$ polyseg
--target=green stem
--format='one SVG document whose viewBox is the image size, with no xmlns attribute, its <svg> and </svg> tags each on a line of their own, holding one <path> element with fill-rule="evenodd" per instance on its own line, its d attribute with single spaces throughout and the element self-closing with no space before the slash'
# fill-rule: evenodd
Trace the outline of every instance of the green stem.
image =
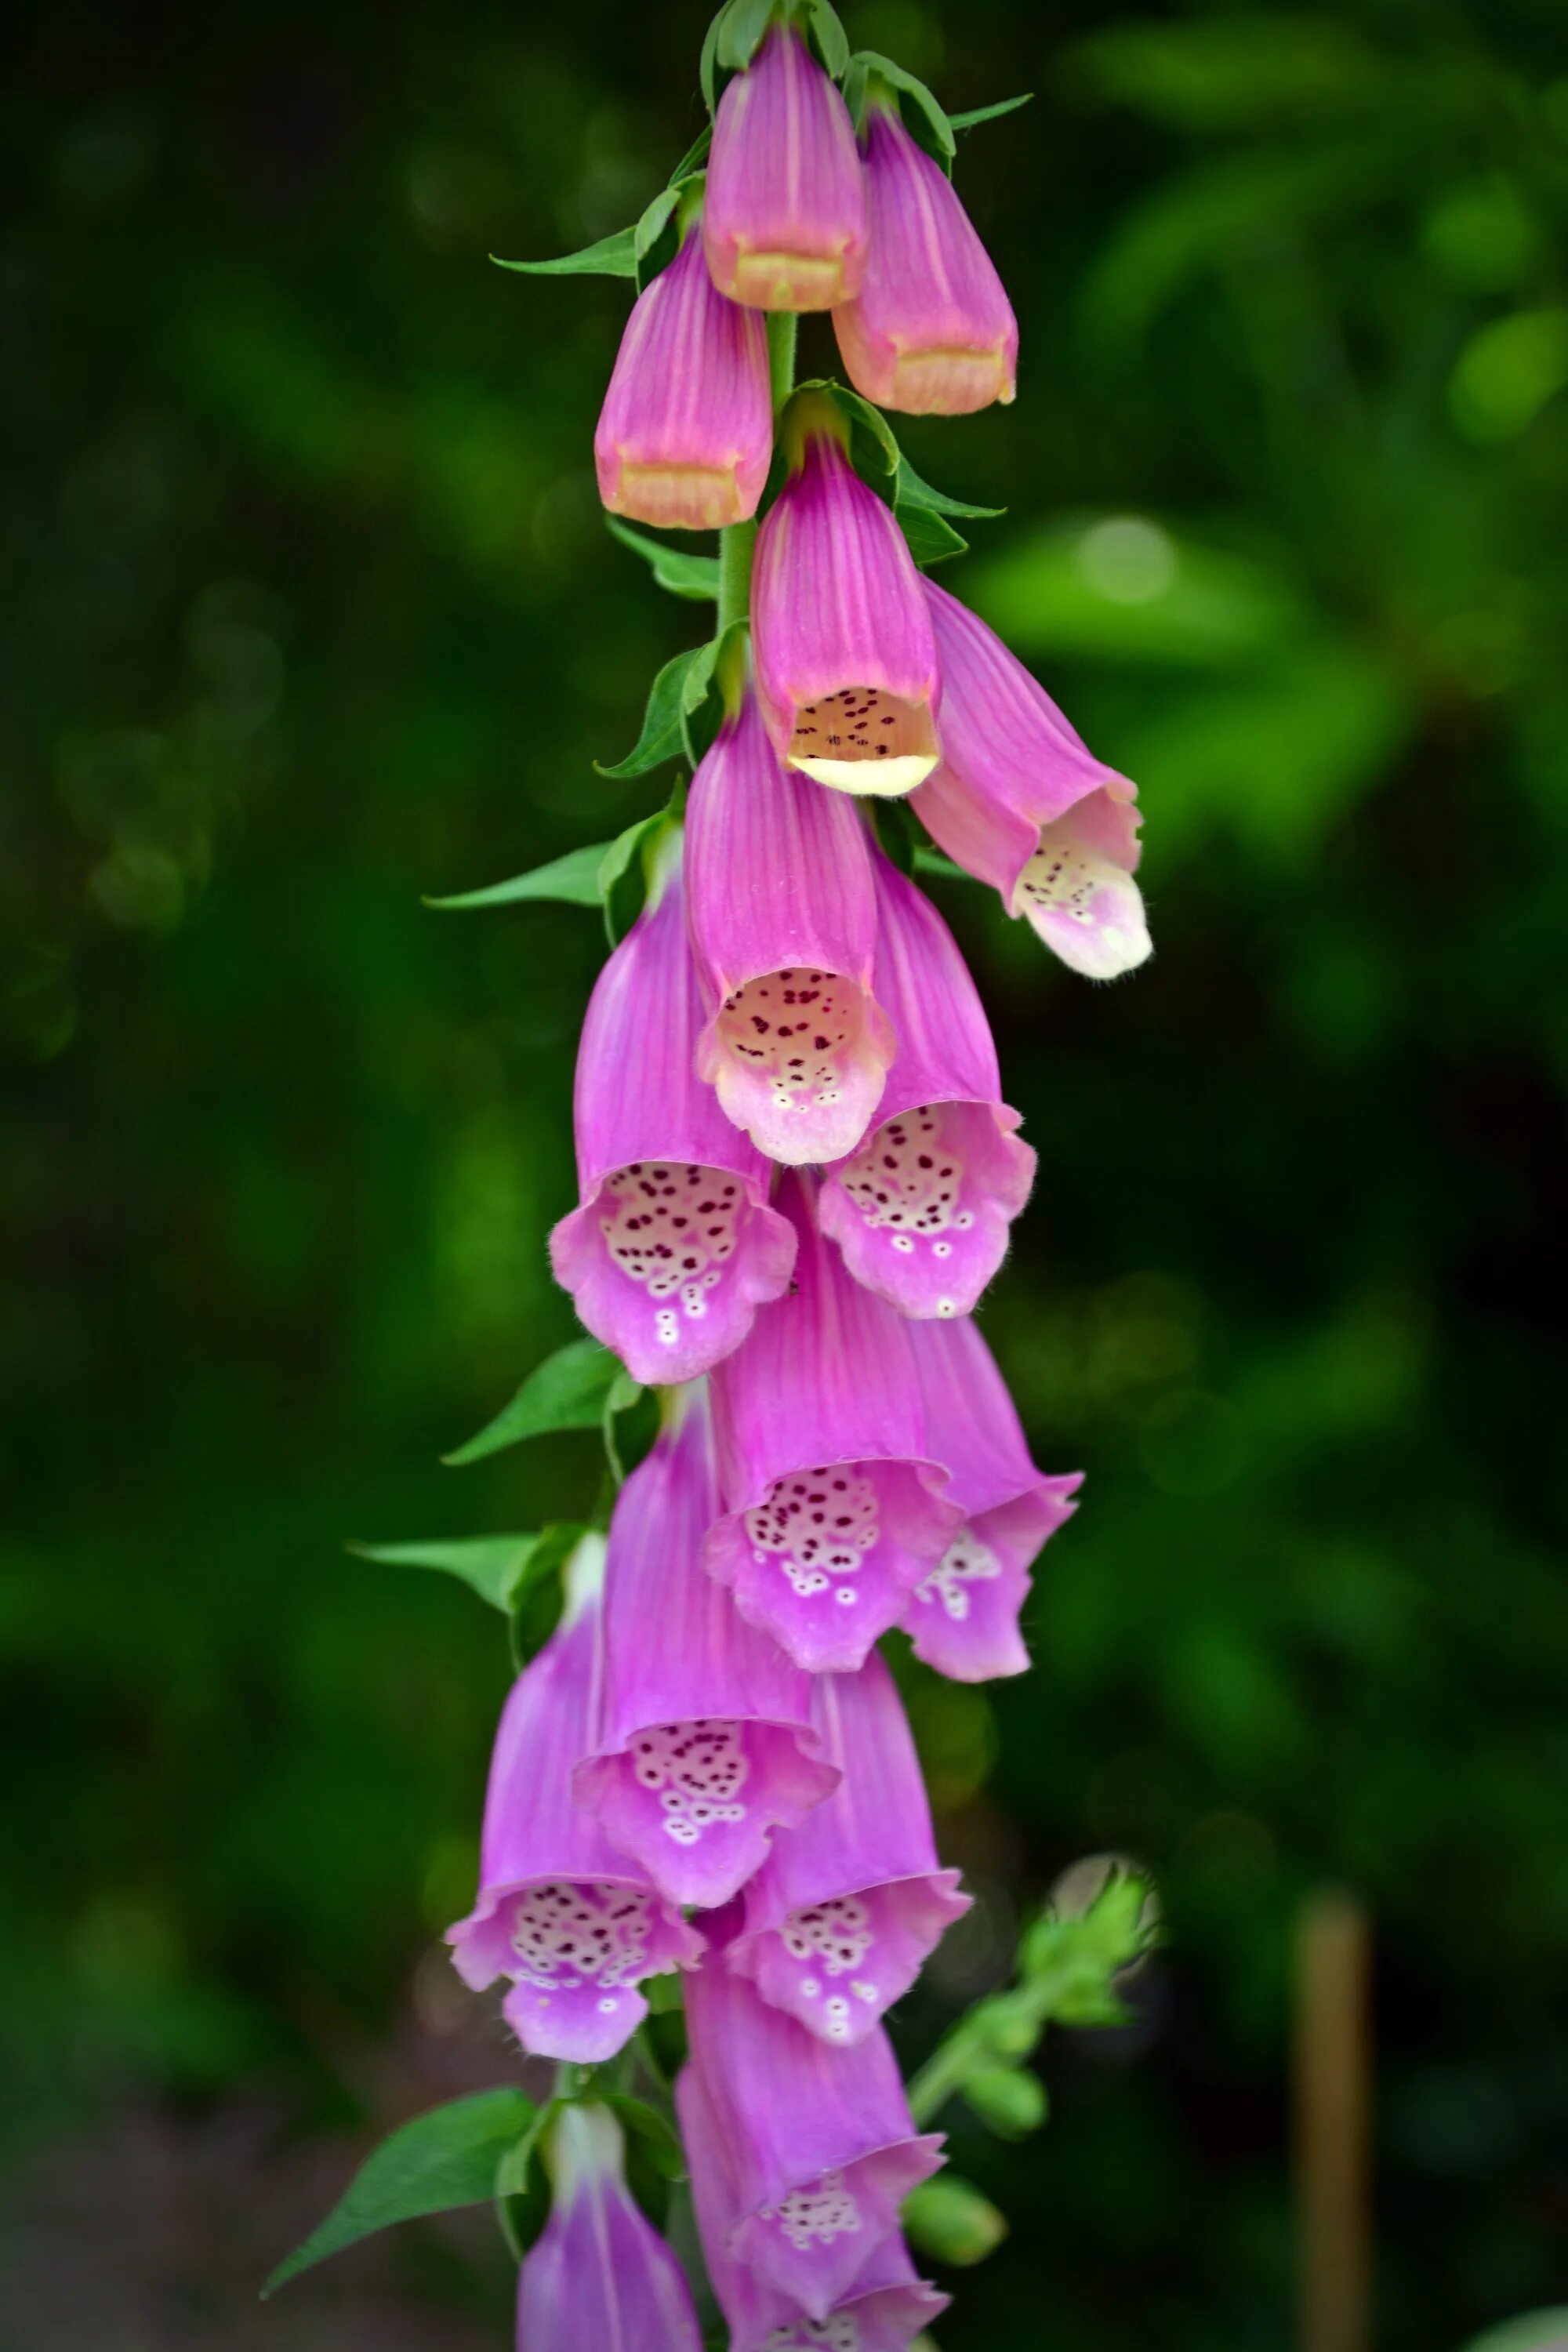
<svg viewBox="0 0 1568 2352">
<path fill-rule="evenodd" d="M 753 520 L 724 528 L 720 534 L 720 582 L 716 632 L 721 637 L 732 622 L 748 616 L 752 566 L 757 523 Z M 773 404 L 775 420 L 794 388 L 798 321 L 795 312 L 770 312 L 766 321 Z"/>
</svg>

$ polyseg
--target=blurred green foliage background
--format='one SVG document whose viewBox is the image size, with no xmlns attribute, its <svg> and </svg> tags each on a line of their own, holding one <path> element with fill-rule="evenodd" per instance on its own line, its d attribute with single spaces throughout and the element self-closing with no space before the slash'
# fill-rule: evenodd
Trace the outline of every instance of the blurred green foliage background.
<svg viewBox="0 0 1568 2352">
<path fill-rule="evenodd" d="M 20 2346 L 464 2352 L 505 2342 L 510 2275 L 486 2217 L 412 2227 L 256 2310 L 254 2285 L 380 2129 L 510 2066 L 491 2008 L 454 1986 L 436 1938 L 469 1897 L 484 1759 L 507 1669 L 497 1622 L 447 1581 L 345 1558 L 340 1541 L 526 1527 L 582 1507 L 595 1474 L 590 1440 L 552 1441 L 456 1473 L 437 1464 L 572 1328 L 542 1248 L 571 1192 L 568 1096 L 574 1036 L 603 941 L 572 908 L 440 917 L 418 905 L 615 832 L 663 793 L 595 776 L 631 744 L 651 671 L 701 630 L 601 528 L 588 446 L 627 289 L 502 277 L 483 257 L 561 251 L 632 219 L 697 128 L 701 5 L 109 7 L 62 0 L 14 17 L 5 96 L 4 565 L 0 1208 L 12 1244 L 0 1342 L 8 1511 L 0 1620 L 6 1928 L 0 1937 L 0 2340 Z M 1352 0 L 1313 13 L 1239 1 L 1140 16 L 1079 0 L 847 0 L 851 38 L 897 54 L 959 109 L 1033 88 L 1034 106 L 965 139 L 959 184 L 1015 294 L 1025 341 L 1018 405 L 905 436 L 928 478 L 1011 511 L 945 578 L 1012 637 L 1103 754 L 1142 782 L 1155 963 L 1110 992 L 1076 983 L 977 891 L 936 884 L 993 1006 L 1009 1089 L 1042 1156 L 1037 1201 L 985 1318 L 1047 1467 L 1088 1469 L 1086 1507 L 1042 1563 L 1028 1684 L 918 1696 L 944 1844 L 984 1897 L 901 2022 L 911 2053 L 1005 1966 L 1016 1914 L 1086 1849 L 1131 1851 L 1158 1872 L 1172 1936 L 1130 2030 L 1049 2042 L 1050 2129 L 1011 2149 L 957 2122 L 957 2158 L 1013 2215 L 1012 2244 L 965 2280 L 942 2347 L 1214 2352 L 1289 2342 L 1287 2031 L 1290 1925 L 1306 1889 L 1337 1879 L 1362 1892 L 1377 1935 L 1379 2344 L 1427 2352 L 1562 2294 L 1568 2200 L 1568 1639 L 1559 1416 L 1567 751 L 1568 44 L 1552 0 Z"/>
</svg>

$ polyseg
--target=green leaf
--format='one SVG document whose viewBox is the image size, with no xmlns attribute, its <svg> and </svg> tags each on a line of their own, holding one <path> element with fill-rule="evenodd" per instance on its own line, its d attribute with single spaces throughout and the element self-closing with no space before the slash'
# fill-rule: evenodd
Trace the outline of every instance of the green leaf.
<svg viewBox="0 0 1568 2352">
<path fill-rule="evenodd" d="M 657 584 L 679 596 L 698 601 L 717 601 L 719 591 L 719 565 L 717 557 L 692 555 L 660 542 L 612 516 L 605 518 L 610 533 L 649 564 Z"/>
<path fill-rule="evenodd" d="M 929 566 L 967 551 L 969 543 L 939 512 L 917 503 L 896 506 L 895 511 L 916 564 Z"/>
<path fill-rule="evenodd" d="M 595 762 L 599 773 L 612 780 L 623 780 L 643 774 L 682 754 L 684 749 L 683 717 L 687 709 L 686 689 L 694 671 L 704 666 L 710 675 L 713 657 L 712 645 L 708 644 L 676 656 L 658 671 L 650 688 L 639 739 L 632 751 L 617 763 L 607 767 Z"/>
<path fill-rule="evenodd" d="M 650 2105 L 626 2093 L 613 2092 L 597 2095 L 601 2103 L 612 2110 L 630 2137 L 640 2141 L 656 2168 L 668 2182 L 679 2182 L 687 2177 L 685 2159 L 680 2139 L 670 2123 Z"/>
<path fill-rule="evenodd" d="M 710 122 L 704 125 L 690 146 L 671 172 L 667 185 L 672 189 L 679 189 L 683 181 L 697 173 L 705 163 L 711 145 L 712 127 Z"/>
<path fill-rule="evenodd" d="M 395 2222 L 489 2200 L 500 2158 L 533 2118 L 533 2104 L 520 2091 L 504 2087 L 458 2099 L 416 2118 L 391 2135 L 365 2161 L 328 2218 L 273 2271 L 262 2291 L 264 2297 L 324 2258 Z"/>
<path fill-rule="evenodd" d="M 572 1340 L 536 1368 L 504 1408 L 476 1436 L 441 1459 L 449 1466 L 466 1465 L 534 1435 L 599 1426 L 607 1396 L 622 1368 L 614 1353 L 591 1337 Z"/>
<path fill-rule="evenodd" d="M 911 135 L 951 173 L 955 144 L 951 121 L 928 86 L 880 52 L 859 51 L 849 60 L 845 85 L 846 99 L 858 125 L 863 117 L 868 84 L 873 76 L 886 82 L 914 108 L 914 118 L 907 122 Z"/>
<path fill-rule="evenodd" d="M 510 1651 L 515 1670 L 520 1673 L 556 1631 L 563 1611 L 566 1586 L 560 1571 L 588 1531 L 580 1522 L 551 1523 L 535 1540 L 513 1586 L 509 1605 Z"/>
<path fill-rule="evenodd" d="M 674 257 L 679 245 L 679 208 L 687 191 L 700 175 L 689 173 L 673 180 L 653 198 L 639 219 L 634 233 L 637 285 L 640 293 Z"/>
<path fill-rule="evenodd" d="M 1007 512 L 1006 508 L 994 508 L 965 502 L 937 490 L 920 477 L 900 451 L 897 456 L 895 474 L 895 497 L 900 505 L 918 505 L 942 515 L 987 520 L 998 519 Z"/>
<path fill-rule="evenodd" d="M 948 117 L 950 128 L 955 132 L 968 130 L 1008 115 L 1032 101 L 1032 92 Z"/>
<path fill-rule="evenodd" d="M 687 758 L 695 771 L 718 734 L 724 715 L 724 681 L 737 659 L 742 658 L 742 640 L 749 632 L 749 624 L 742 618 L 731 622 L 721 638 L 710 642 L 687 677 L 682 704 L 682 731 Z"/>
<path fill-rule="evenodd" d="M 498 884 L 458 895 L 423 898 L 423 905 L 439 910 L 459 910 L 534 900 L 543 900 L 585 906 L 598 905 L 601 898 L 599 877 L 602 865 L 616 845 L 596 844 L 571 851 L 540 867 Z"/>
<path fill-rule="evenodd" d="M 550 276 L 596 275 L 630 278 L 637 277 L 637 228 L 626 228 L 570 255 L 542 260 L 509 259 L 491 255 L 491 261 L 502 268 L 521 273 Z"/>
<path fill-rule="evenodd" d="M 542 2233 L 550 2214 L 552 2200 L 550 2182 L 538 2155 L 544 2132 L 560 2110 L 561 2101 L 553 2098 L 537 2109 L 521 2137 L 501 2154 L 493 2170 L 493 2190 L 498 2220 L 515 2259 L 520 2263 Z"/>
<path fill-rule="evenodd" d="M 612 950 L 636 919 L 645 900 L 640 877 L 630 880 L 634 865 L 666 826 L 678 818 L 684 800 L 684 785 L 679 782 L 668 804 L 624 830 L 604 851 L 597 873 L 607 935 Z"/>
<path fill-rule="evenodd" d="M 355 1556 L 382 1563 L 430 1569 L 456 1576 L 492 1606 L 507 1613 L 511 1609 L 515 1587 L 540 1539 L 531 1532 L 442 1540 L 370 1543 L 351 1539 L 345 1548 Z"/>
</svg>

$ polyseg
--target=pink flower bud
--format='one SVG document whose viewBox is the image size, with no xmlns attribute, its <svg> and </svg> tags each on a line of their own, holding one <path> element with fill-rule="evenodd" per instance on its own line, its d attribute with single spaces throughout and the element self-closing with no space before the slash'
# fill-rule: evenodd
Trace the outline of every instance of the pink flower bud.
<svg viewBox="0 0 1568 2352">
<path fill-rule="evenodd" d="M 572 1769 L 588 1748 L 590 1696 L 600 1635 L 599 1584 L 604 1573 L 604 1540 L 585 1537 L 570 1564 L 568 1610 L 561 1627 L 516 1682 L 503 1711 L 490 1769 L 481 1845 L 480 1892 L 473 1913 L 447 1931 L 455 1965 L 465 1981 L 479 1990 L 501 1974 L 515 1980 L 504 2013 L 527 2049 L 540 2055 L 592 2063 L 616 2054 L 647 2012 L 639 1979 L 697 1960 L 703 1946 L 672 1903 L 659 1896 L 647 1873 L 612 1846 L 598 1824 L 572 1801 Z"/>
<path fill-rule="evenodd" d="M 981 1002 L 956 943 L 935 909 L 914 885 L 879 856 L 872 864 L 879 916 L 875 985 L 900 1043 L 873 1129 L 855 1153 L 827 1171 L 819 1210 L 823 1230 L 838 1242 L 851 1273 L 907 1316 L 945 1318 L 968 1314 L 1003 1258 L 1012 1219 L 1022 1211 L 1033 1181 L 1037 1155 L 1016 1136 L 1020 1116 L 1002 1102 L 994 1048 Z"/>
<path fill-rule="evenodd" d="M 676 2085 L 677 2105 L 691 2179 L 691 2191 L 705 2266 L 731 2335 L 731 2352 L 906 2352 L 911 2339 L 941 2315 L 949 2299 L 918 2278 L 902 2237 L 896 2230 L 885 2235 L 856 2277 L 818 2320 L 810 2316 L 793 2295 L 782 2292 L 729 2251 L 745 2224 L 740 2191 L 710 2095 L 697 2068 L 688 2065 Z"/>
<path fill-rule="evenodd" d="M 591 1752 L 575 1775 L 576 1798 L 596 1817 L 612 1846 L 634 1858 L 668 1900 L 710 1907 L 728 1900 L 763 1862 L 773 1827 L 795 1824 L 834 1788 L 837 1769 L 822 1759 L 808 1678 L 745 1621 L 701 1568 L 702 1539 L 719 1509 L 706 1397 L 696 1384 L 680 1391 L 674 1420 L 620 1492 L 610 1531 L 603 1669 Z"/>
<path fill-rule="evenodd" d="M 758 1305 L 779 1296 L 788 1284 L 795 1249 L 793 1230 L 768 1204 L 770 1164 L 731 1120 L 692 1066 L 703 1012 L 685 927 L 679 873 L 673 867 L 599 975 L 585 1018 L 577 1060 L 574 1119 L 581 1205 L 556 1225 L 550 1241 L 552 1267 L 589 1329 L 621 1356 L 634 1378 L 649 1384 L 674 1384 L 699 1376 L 734 1347 L 749 1329 Z"/>
<path fill-rule="evenodd" d="M 1109 979 L 1141 964 L 1152 952 L 1141 894 L 1132 877 L 1140 858 L 1135 786 L 1096 760 L 1056 705 L 991 630 L 953 597 L 928 580 L 924 583 L 942 669 L 942 764 L 921 788 L 912 803 L 934 840 L 955 862 L 998 890 L 1009 915 L 1025 915 L 1038 936 L 1070 967 L 1093 978 Z"/>
<path fill-rule="evenodd" d="M 821 2039 L 840 2048 L 864 2040 L 890 2004 L 907 1990 L 946 1927 L 970 1907 L 970 1898 L 958 1892 L 958 1872 L 939 1867 L 922 1774 L 897 1689 L 882 1658 L 873 1650 L 858 1673 L 817 1676 L 813 1697 L 826 1756 L 842 1773 L 837 1790 L 795 1829 L 778 1832 L 767 1859 L 745 1888 L 743 1929 L 725 1948 L 727 1965 L 750 1978 L 768 2001 L 787 2011 Z"/>
<path fill-rule="evenodd" d="M 903 1621 L 919 1657 L 952 1679 L 972 1682 L 1025 1672 L 1030 1662 L 1018 1629 L 1018 1615 L 1029 1590 L 1029 1567 L 1046 1541 L 1073 1513 L 1083 1474 L 1047 1476 L 1037 1470 L 1005 1381 L 974 1322 L 966 1318 L 949 1323 L 923 1322 L 909 1327 L 920 1374 L 931 1449 L 952 1474 L 947 1495 L 966 1515 L 939 1564 L 914 1588 Z"/>
<path fill-rule="evenodd" d="M 784 433 L 793 471 L 759 529 L 750 608 L 758 694 L 773 749 L 785 763 L 846 793 L 894 796 L 908 792 L 930 773 L 939 756 L 937 649 L 919 572 L 891 509 L 853 471 L 838 410 L 824 394 L 802 394 L 787 411 Z"/>
<path fill-rule="evenodd" d="M 777 1201 L 799 1234 L 793 1294 L 760 1312 L 747 1340 L 713 1375 L 712 1395 L 723 1514 L 710 1529 L 704 1554 L 711 1575 L 733 1589 L 740 1612 L 811 1673 L 852 1671 L 861 1666 L 872 1643 L 901 1616 L 909 1591 L 937 1565 L 958 1527 L 958 1511 L 944 1499 L 945 1474 L 931 1457 L 910 1335 L 913 1327 L 853 1279 L 817 1227 L 809 1180 L 793 1174 L 781 1183 Z"/>
<path fill-rule="evenodd" d="M 625 2141 L 619 2124 L 609 2109 L 597 2104 L 570 2103 L 559 2109 L 542 2151 L 552 2190 L 552 2210 L 541 2237 L 524 2258 L 520 2275 L 517 2309 L 517 2352 L 586 2352 L 586 2347 L 619 2347 L 619 2352 L 700 2352 L 701 2336 L 684 2275 L 670 2248 L 645 2219 L 628 2192 L 624 2172 Z"/>
<path fill-rule="evenodd" d="M 766 310 L 822 310 L 857 293 L 866 264 L 868 231 L 864 180 L 850 119 L 843 100 L 792 26 L 775 22 L 750 66 L 728 83 L 717 109 L 705 193 L 703 238 L 714 286 L 731 299 Z"/>
<path fill-rule="evenodd" d="M 834 1160 L 858 1144 L 880 1098 L 894 1039 L 870 988 L 876 920 L 867 836 L 853 805 L 779 768 L 748 692 L 698 770 L 689 799 L 685 852 L 688 919 L 698 965 L 716 1006 L 697 1043 L 697 1074 L 714 1085 L 721 1110 L 772 1160 L 797 1164 Z"/>
<path fill-rule="evenodd" d="M 890 2043 L 880 2026 L 855 2046 L 835 2050 L 763 2000 L 750 1983 L 723 1966 L 717 1948 L 733 1919 L 708 1922 L 715 1942 L 710 1960 L 688 1980 L 687 2001 L 691 2062 L 681 2078 L 681 2125 L 705 2096 L 729 2187 L 720 2231 L 721 2252 L 751 2271 L 758 2284 L 802 2307 L 819 2324 L 842 2303 L 898 2231 L 898 2212 L 905 2195 L 941 2164 L 941 2136 L 916 2136 Z"/>
<path fill-rule="evenodd" d="M 673 260 L 638 296 L 624 334 L 594 441 L 600 495 L 605 509 L 651 525 L 698 530 L 716 529 L 749 519 L 755 510 L 771 463 L 773 435 L 768 353 L 763 320 L 718 293 L 704 265 L 700 237 L 692 226 Z"/>
<path fill-rule="evenodd" d="M 860 292 L 834 309 L 834 327 L 847 371 L 857 390 L 882 407 L 915 414 L 961 415 L 1014 399 L 1018 329 L 1000 278 L 944 172 L 913 140 L 890 100 L 869 105 L 862 134 L 871 228 L 870 252 Z"/>
</svg>

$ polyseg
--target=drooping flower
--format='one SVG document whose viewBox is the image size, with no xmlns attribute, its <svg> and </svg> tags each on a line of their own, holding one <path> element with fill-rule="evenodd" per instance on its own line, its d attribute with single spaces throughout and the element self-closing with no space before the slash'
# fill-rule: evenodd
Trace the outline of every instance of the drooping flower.
<svg viewBox="0 0 1568 2352">
<path fill-rule="evenodd" d="M 901 2200 L 941 2163 L 942 2136 L 916 2136 L 892 2049 L 879 2025 L 852 2047 L 831 2048 L 722 1965 L 718 1950 L 737 1924 L 731 1915 L 708 1921 L 711 1956 L 689 1981 L 687 2006 L 691 2072 L 700 2077 L 728 2187 L 728 2225 L 719 2232 L 723 2252 L 820 2323 L 839 2306 L 896 2231 Z M 681 2121 L 698 2102 L 686 2089 Z"/>
<path fill-rule="evenodd" d="M 701 2334 L 680 2264 L 636 2205 L 626 2185 L 624 2133 L 613 2113 L 602 2105 L 572 2102 L 560 2108 L 544 2141 L 543 2155 L 553 2197 L 545 2230 L 521 2263 L 517 2304 L 517 2352 L 584 2352 L 590 2347 L 622 2352 L 701 2352 Z"/>
<path fill-rule="evenodd" d="M 871 236 L 868 261 L 859 295 L 834 308 L 834 327 L 847 371 L 857 390 L 882 407 L 908 413 L 956 415 L 1014 400 L 1018 338 L 1016 321 L 1000 278 L 944 171 L 917 143 L 900 120 L 896 95 L 885 85 L 873 84 L 862 129 Z"/>
<path fill-rule="evenodd" d="M 733 1589 L 740 1612 L 812 1673 L 856 1670 L 879 1635 L 900 1618 L 909 1591 L 935 1568 L 957 1528 L 958 1513 L 944 1497 L 945 1475 L 931 1456 L 908 1323 L 850 1276 L 818 1227 L 811 1180 L 793 1174 L 781 1182 L 777 1202 L 799 1236 L 793 1294 L 761 1311 L 746 1341 L 712 1376 L 712 1398 L 723 1514 L 710 1529 L 704 1554 L 712 1576 Z"/>
<path fill-rule="evenodd" d="M 1020 1673 L 1030 1664 L 1018 1628 L 1018 1614 L 1029 1589 L 1029 1568 L 1046 1540 L 1071 1516 L 1083 1474 L 1046 1476 L 1035 1467 L 1011 1397 L 988 1347 L 972 1319 L 910 1326 L 932 1450 L 952 1473 L 949 1494 L 966 1515 L 939 1564 L 913 1589 L 903 1622 L 920 1658 L 952 1679 L 971 1682 Z"/>
<path fill-rule="evenodd" d="M 612 1520 L 605 1612 L 604 1663 L 591 1751 L 575 1773 L 575 1791 L 616 1849 L 635 1857 L 668 1901 L 710 1907 L 725 1902 L 760 1865 L 775 1825 L 793 1825 L 833 1790 L 837 1769 L 821 1758 L 808 1679 L 773 1643 L 746 1622 L 700 1564 L 703 1538 L 718 1509 L 707 1400 L 699 1383 L 679 1391 L 659 1441 L 622 1488 Z"/>
<path fill-rule="evenodd" d="M 705 265 L 700 236 L 691 223 L 673 260 L 639 295 L 627 322 L 595 433 L 595 455 L 601 499 L 607 509 L 656 526 L 706 530 L 735 524 L 753 515 L 767 476 L 773 440 L 766 328 L 758 313 L 729 300 L 716 289 Z"/>
<path fill-rule="evenodd" d="M 702 236 L 713 283 L 722 295 L 762 310 L 821 310 L 849 298 L 858 289 L 867 262 L 868 220 L 864 179 L 848 112 L 836 87 L 813 58 L 797 31 L 785 22 L 772 26 L 749 67 L 727 84 L 717 109 L 706 186 Z"/>
<path fill-rule="evenodd" d="M 612 1846 L 598 1824 L 572 1801 L 572 1770 L 588 1748 L 591 1692 L 600 1633 L 605 1542 L 594 1535 L 584 1538 L 568 1566 L 568 1605 L 561 1627 L 516 1682 L 504 1708 L 492 1758 L 482 1833 L 479 1895 L 473 1912 L 447 1931 L 455 1965 L 466 1982 L 479 1990 L 502 1975 L 514 1979 L 504 2012 L 526 2048 L 539 2055 L 585 2063 L 604 2060 L 621 2049 L 648 2010 L 637 1985 L 644 1977 L 697 1961 L 702 1942 L 642 1869 Z"/>
<path fill-rule="evenodd" d="M 695 1075 L 693 1062 L 703 1017 L 699 984 L 686 932 L 676 844 L 643 913 L 601 971 L 586 1013 L 577 1059 L 574 1122 L 581 1205 L 555 1225 L 550 1243 L 552 1267 L 590 1331 L 617 1352 L 638 1381 L 666 1386 L 697 1377 L 740 1342 L 762 1303 L 778 1297 L 788 1285 L 795 1250 L 793 1230 L 767 1203 L 772 1169 Z"/>
<path fill-rule="evenodd" d="M 881 1096 L 895 1041 L 871 990 L 877 917 L 866 835 L 854 807 L 779 767 L 748 690 L 698 770 L 689 793 L 686 835 L 686 898 L 692 950 L 717 1006 L 698 1039 L 696 1071 L 715 1087 L 721 1109 L 773 1160 L 798 1164 L 835 1159 L 858 1143 Z"/>
<path fill-rule="evenodd" d="M 837 404 L 826 394 L 802 391 L 788 405 L 780 430 L 791 473 L 759 530 L 752 583 L 751 614 L 758 692 L 771 740 L 782 761 L 846 793 L 887 796 L 906 793 L 931 772 L 938 758 L 938 653 L 918 571 L 891 509 L 855 472 L 847 451 L 847 427 Z"/>
<path fill-rule="evenodd" d="M 886 859 L 873 861 L 879 915 L 876 987 L 900 1042 L 873 1128 L 855 1152 L 828 1171 L 819 1202 L 822 1229 L 838 1242 L 851 1273 L 908 1317 L 967 1315 L 1003 1259 L 1012 1219 L 1024 1208 L 1033 1180 L 1037 1155 L 1016 1135 L 1020 1116 L 1002 1102 L 995 1051 L 983 1007 L 956 942 L 929 899 Z"/>
<path fill-rule="evenodd" d="M 831 2045 L 847 2046 L 862 2040 L 913 1981 L 931 1949 L 970 1903 L 958 1890 L 959 1874 L 938 1864 L 923 1778 L 900 1700 L 885 1662 L 873 1651 L 858 1673 L 820 1675 L 813 1695 L 826 1757 L 841 1769 L 837 1788 L 795 1830 L 778 1832 L 767 1859 L 744 1889 L 743 1927 L 724 1950 L 728 1966 L 751 1979 L 763 1996 Z"/>
<path fill-rule="evenodd" d="M 900 2233 L 885 2236 L 858 2276 L 820 2318 L 814 2318 L 793 2298 L 767 2282 L 729 2250 L 744 2216 L 727 2147 L 701 2074 L 689 2065 L 677 2082 L 676 2097 L 704 2263 L 731 2332 L 731 2352 L 905 2352 L 913 2336 L 938 2316 L 950 2300 L 919 2279 Z"/>
<path fill-rule="evenodd" d="M 1041 940 L 1073 969 L 1102 980 L 1135 968 L 1152 952 L 1141 894 L 1132 877 L 1140 858 L 1135 786 L 1096 760 L 1039 684 L 978 617 L 929 579 L 923 584 L 934 625 L 942 674 L 942 761 L 911 803 L 935 841 L 955 862 L 998 890 L 1009 915 L 1025 915 Z"/>
</svg>

